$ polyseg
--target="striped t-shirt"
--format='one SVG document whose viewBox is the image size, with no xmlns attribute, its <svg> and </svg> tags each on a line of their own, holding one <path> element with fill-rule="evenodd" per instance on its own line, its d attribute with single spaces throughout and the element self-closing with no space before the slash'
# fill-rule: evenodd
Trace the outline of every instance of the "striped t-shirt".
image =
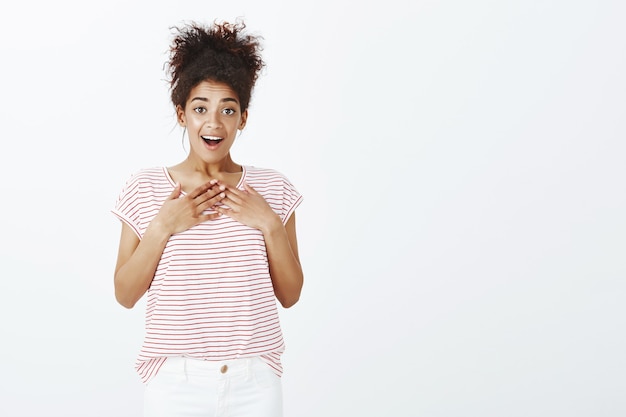
<svg viewBox="0 0 626 417">
<path fill-rule="evenodd" d="M 218 218 L 201 223 L 183 232 L 172 235 L 166 245 L 147 294 L 144 338 L 135 367 L 142 381 L 147 382 L 155 375 L 168 356 L 181 356 L 216 361 L 255 356 L 260 356 L 278 375 L 282 375 L 281 355 L 284 348 L 276 301 L 269 272 L 269 266 L 263 234 L 259 231 L 223 215 Z M 132 229 L 140 239 L 166 199 L 174 189 L 175 184 L 165 167 L 156 167 L 141 170 L 132 176 L 123 187 L 112 212 Z M 259 192 L 285 224 L 303 198 L 285 176 L 275 170 L 245 166 L 237 188 L 242 189 L 244 181 Z"/>
</svg>

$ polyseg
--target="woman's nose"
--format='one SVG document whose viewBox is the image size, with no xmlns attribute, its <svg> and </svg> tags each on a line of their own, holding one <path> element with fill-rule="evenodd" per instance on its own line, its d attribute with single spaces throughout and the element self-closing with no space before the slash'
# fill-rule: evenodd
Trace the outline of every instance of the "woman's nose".
<svg viewBox="0 0 626 417">
<path fill-rule="evenodd" d="M 207 112 L 206 120 L 205 121 L 205 125 L 208 127 L 216 128 L 221 126 L 222 125 L 219 117 L 219 114 L 214 112 Z"/>
</svg>

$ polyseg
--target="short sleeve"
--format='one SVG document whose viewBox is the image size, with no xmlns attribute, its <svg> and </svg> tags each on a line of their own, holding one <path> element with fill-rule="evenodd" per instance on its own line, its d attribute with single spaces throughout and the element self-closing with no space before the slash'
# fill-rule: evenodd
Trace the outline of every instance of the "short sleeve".
<svg viewBox="0 0 626 417">
<path fill-rule="evenodd" d="M 296 209 L 301 203 L 303 199 L 302 195 L 299 192 L 291 182 L 287 178 L 283 176 L 283 201 L 281 211 L 281 218 L 284 224 L 286 224 L 290 217 Z"/>
<path fill-rule="evenodd" d="M 139 183 L 133 175 L 125 184 L 119 194 L 112 210 L 111 211 L 113 215 L 126 224 L 136 233 L 138 237 L 141 237 L 140 228 L 140 211 L 137 202 Z"/>
</svg>

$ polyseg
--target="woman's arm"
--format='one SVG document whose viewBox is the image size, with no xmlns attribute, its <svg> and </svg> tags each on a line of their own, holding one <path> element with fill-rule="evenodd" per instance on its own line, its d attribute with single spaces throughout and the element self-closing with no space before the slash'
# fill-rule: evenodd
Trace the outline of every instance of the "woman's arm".
<svg viewBox="0 0 626 417">
<path fill-rule="evenodd" d="M 270 272 L 275 294 L 283 307 L 288 308 L 294 305 L 299 299 L 303 284 L 303 271 L 299 260 L 295 222 L 295 211 L 290 217 L 284 227 L 282 222 L 264 231 L 263 230 L 270 267 Z"/>
<path fill-rule="evenodd" d="M 141 240 L 137 236 L 127 224 L 123 223 L 114 278 L 115 296 L 118 302 L 126 308 L 132 308 L 148 289 L 154 276 L 157 267 L 166 244 L 170 236 L 168 233 L 156 227 L 149 226 Z"/>
</svg>

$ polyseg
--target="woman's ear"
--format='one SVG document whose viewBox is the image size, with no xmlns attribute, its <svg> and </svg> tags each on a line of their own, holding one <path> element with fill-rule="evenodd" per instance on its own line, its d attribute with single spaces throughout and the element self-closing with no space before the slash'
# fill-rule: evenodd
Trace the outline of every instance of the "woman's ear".
<svg viewBox="0 0 626 417">
<path fill-rule="evenodd" d="M 179 105 L 177 105 L 176 108 L 177 121 L 179 125 L 183 127 L 187 125 L 186 124 L 184 109 Z"/>
<path fill-rule="evenodd" d="M 239 130 L 243 130 L 246 124 L 248 115 L 248 110 L 246 109 L 242 114 L 239 127 L 238 128 Z"/>
</svg>

